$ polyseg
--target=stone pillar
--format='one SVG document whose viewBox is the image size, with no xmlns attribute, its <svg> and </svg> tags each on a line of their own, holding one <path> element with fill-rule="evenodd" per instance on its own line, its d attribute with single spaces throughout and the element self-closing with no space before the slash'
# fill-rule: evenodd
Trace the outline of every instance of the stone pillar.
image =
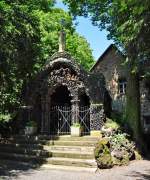
<svg viewBox="0 0 150 180">
<path fill-rule="evenodd" d="M 48 134 L 49 130 L 49 115 L 50 117 L 49 103 L 47 99 L 47 96 L 45 96 L 42 100 L 42 113 L 41 128 L 41 133 L 44 134 Z"/>
<path fill-rule="evenodd" d="M 75 99 L 71 101 L 72 105 L 72 124 L 77 123 L 79 123 L 79 100 L 77 99 Z"/>
<path fill-rule="evenodd" d="M 65 50 L 66 42 L 65 44 L 66 39 L 66 35 L 64 31 L 62 29 L 59 36 L 59 52 L 64 52 Z"/>
<path fill-rule="evenodd" d="M 105 115 L 104 113 L 103 104 L 91 104 L 90 111 L 90 125 L 91 135 L 94 136 L 99 136 L 101 135 L 100 130 L 103 125 L 105 121 Z"/>
<path fill-rule="evenodd" d="M 72 123 L 70 124 L 79 123 L 79 103 L 78 92 L 78 88 L 74 87 L 75 88 L 71 91 L 72 99 L 71 101 L 72 105 L 71 110 L 72 108 Z"/>
<path fill-rule="evenodd" d="M 45 132 L 45 98 L 41 98 L 41 134 L 44 134 Z"/>
</svg>

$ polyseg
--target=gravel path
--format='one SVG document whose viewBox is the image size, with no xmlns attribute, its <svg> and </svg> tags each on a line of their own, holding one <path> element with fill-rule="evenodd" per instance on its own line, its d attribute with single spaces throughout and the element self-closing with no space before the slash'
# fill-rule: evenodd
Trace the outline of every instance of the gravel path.
<svg viewBox="0 0 150 180">
<path fill-rule="evenodd" d="M 129 166 L 119 167 L 114 167 L 113 169 L 99 170 L 95 173 L 83 172 L 60 170 L 44 169 L 42 168 L 34 170 L 35 169 L 24 169 L 24 171 L 21 167 L 17 169 L 17 168 L 4 167 L 0 167 L 0 179 L 19 180 L 150 180 L 150 161 L 146 160 L 140 160 L 142 161 L 136 161 L 132 162 Z"/>
</svg>

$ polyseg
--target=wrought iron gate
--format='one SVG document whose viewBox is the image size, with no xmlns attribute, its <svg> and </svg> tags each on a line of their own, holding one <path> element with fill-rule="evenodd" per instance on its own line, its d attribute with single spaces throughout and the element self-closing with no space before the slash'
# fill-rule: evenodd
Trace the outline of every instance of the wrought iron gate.
<svg viewBox="0 0 150 180">
<path fill-rule="evenodd" d="M 82 135 L 86 135 L 90 134 L 90 108 L 87 106 L 83 106 L 85 107 L 79 107 L 79 114 L 78 112 L 79 119 L 78 117 L 79 121 L 79 122 L 81 126 L 82 130 Z"/>
<path fill-rule="evenodd" d="M 52 134 L 70 134 L 71 120 L 71 107 L 55 106 L 51 108 L 50 114 L 49 127 L 50 127 L 49 129 L 49 133 Z"/>
<path fill-rule="evenodd" d="M 85 135 L 90 133 L 90 108 L 88 107 L 81 107 L 76 111 L 78 112 L 72 112 L 74 111 L 70 108 L 72 107 L 58 106 L 53 106 L 55 107 L 51 107 L 51 109 L 47 116 L 46 116 L 48 124 L 49 134 L 54 135 L 59 134 L 57 135 L 70 134 L 71 132 L 71 125 L 73 124 L 72 113 L 77 113 L 78 121 L 80 123 L 82 130 L 82 134 Z"/>
</svg>

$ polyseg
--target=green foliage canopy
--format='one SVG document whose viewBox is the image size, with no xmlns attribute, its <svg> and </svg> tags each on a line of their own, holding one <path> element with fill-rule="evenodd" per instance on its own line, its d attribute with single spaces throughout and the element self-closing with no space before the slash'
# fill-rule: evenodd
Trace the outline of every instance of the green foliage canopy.
<svg viewBox="0 0 150 180">
<path fill-rule="evenodd" d="M 46 61 L 49 56 L 58 51 L 58 35 L 61 28 L 60 22 L 62 18 L 65 19 L 66 23 L 65 30 L 67 34 L 67 51 L 76 58 L 78 62 L 88 69 L 93 62 L 92 52 L 86 40 L 75 32 L 75 28 L 72 22 L 72 17 L 67 13 L 60 9 L 54 7 L 55 1 L 51 0 L 30 0 L 26 1 L 22 0 L 1 0 L 0 3 L 0 66 L 0 113 L 5 112 L 6 113 L 12 111 L 17 107 L 20 106 L 21 101 L 20 100 L 22 90 L 33 76 L 42 68 Z M 6 117 L 0 116 L 4 119 Z"/>
<path fill-rule="evenodd" d="M 126 118 L 128 123 L 132 129 L 134 137 L 140 142 L 141 131 L 140 110 L 140 103 L 139 80 L 139 73 L 141 76 L 141 69 L 143 69 L 144 76 L 149 76 L 149 69 L 144 65 L 149 63 L 150 57 L 150 0 L 77 0 L 79 1 L 71 0 L 63 0 L 69 7 L 71 13 L 75 16 L 82 16 L 89 17 L 94 25 L 98 26 L 100 29 L 105 29 L 109 32 L 108 37 L 109 39 L 113 39 L 117 45 L 121 46 L 126 56 L 126 65 L 128 66 L 129 72 L 127 79 L 128 83 L 127 88 Z"/>
<path fill-rule="evenodd" d="M 150 56 L 150 35 L 149 37 L 150 31 L 150 0 L 127 0 L 129 1 L 123 0 L 81 0 L 78 1 L 66 0 L 63 1 L 68 5 L 70 10 L 74 16 L 81 16 L 90 17 L 94 25 L 98 26 L 101 29 L 105 29 L 109 32 L 108 37 L 109 39 L 113 39 L 116 43 L 123 47 L 123 48 L 133 61 L 136 63 L 142 60 L 148 59 Z M 137 61 L 135 62 L 135 58 Z"/>
</svg>

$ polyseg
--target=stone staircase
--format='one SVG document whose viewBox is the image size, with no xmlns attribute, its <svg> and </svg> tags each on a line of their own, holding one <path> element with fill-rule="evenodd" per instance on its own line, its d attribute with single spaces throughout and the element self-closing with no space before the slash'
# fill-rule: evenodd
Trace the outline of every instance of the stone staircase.
<svg viewBox="0 0 150 180">
<path fill-rule="evenodd" d="M 40 166 L 54 168 L 54 169 L 59 168 L 61 169 L 63 167 L 67 169 L 71 167 L 73 169 L 82 169 L 80 168 L 96 169 L 97 166 L 95 160 L 94 156 L 94 152 L 95 144 L 97 143 L 98 139 L 99 138 L 87 136 L 79 137 L 61 136 L 55 137 L 57 136 L 13 136 L 12 138 L 6 139 L 1 139 L 0 146 L 0 159 L 3 160 L 12 161 L 10 162 L 26 163 L 35 166 Z"/>
</svg>

